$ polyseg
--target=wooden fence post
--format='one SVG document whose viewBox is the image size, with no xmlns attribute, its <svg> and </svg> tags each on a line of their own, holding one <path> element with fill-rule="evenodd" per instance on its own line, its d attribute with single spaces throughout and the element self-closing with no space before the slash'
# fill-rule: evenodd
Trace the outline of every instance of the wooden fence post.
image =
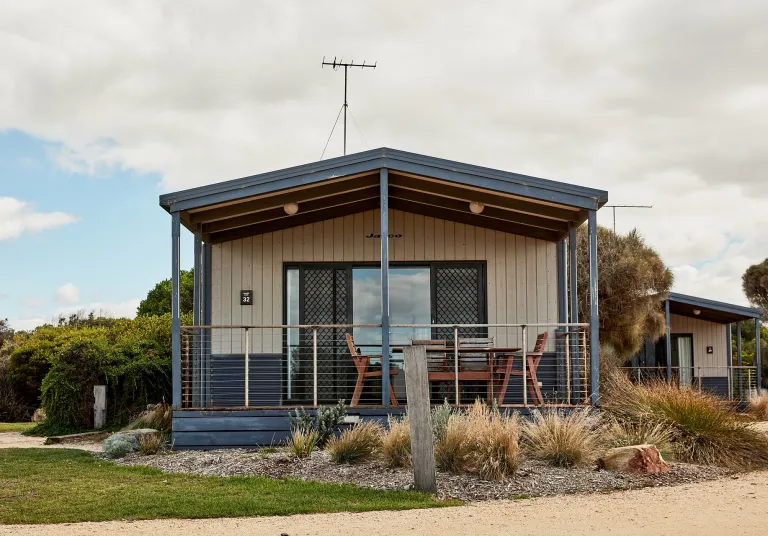
<svg viewBox="0 0 768 536">
<path fill-rule="evenodd" d="M 96 385 L 93 390 L 95 399 L 94 408 L 94 428 L 99 429 L 103 427 L 106 421 L 106 385 Z"/>
<path fill-rule="evenodd" d="M 415 489 L 423 492 L 436 493 L 437 489 L 429 391 L 426 349 L 423 345 L 404 347 L 405 374 L 408 415 L 411 439 L 411 449 L 413 466 Z"/>
</svg>

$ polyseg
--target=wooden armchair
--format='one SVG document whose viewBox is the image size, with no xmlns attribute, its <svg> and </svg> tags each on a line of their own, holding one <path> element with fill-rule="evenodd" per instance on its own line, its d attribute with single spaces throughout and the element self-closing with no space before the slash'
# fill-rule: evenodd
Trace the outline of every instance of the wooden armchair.
<svg viewBox="0 0 768 536">
<path fill-rule="evenodd" d="M 529 394 L 533 399 L 536 405 L 543 405 L 543 397 L 537 376 L 537 370 L 545 349 L 548 338 L 548 331 L 538 335 L 532 352 L 526 352 L 526 369 L 525 373 Z M 500 377 L 498 381 L 498 386 L 495 393 L 499 404 L 503 404 L 504 399 L 508 385 L 510 376 L 523 376 L 523 368 L 517 369 L 513 368 L 513 362 L 515 357 L 522 357 L 522 352 L 516 352 L 502 356 L 501 362 L 499 367 L 495 369 L 495 373 Z"/>
<path fill-rule="evenodd" d="M 362 355 L 355 346 L 352 334 L 346 333 L 346 340 L 348 347 L 357 371 L 357 379 L 350 405 L 350 407 L 354 407 L 358 405 L 366 379 L 375 378 L 381 378 L 383 371 L 368 371 L 371 359 L 380 356 Z M 392 407 L 400 407 L 395 394 L 392 381 L 390 381 L 389 389 L 390 393 L 390 399 Z M 398 369 L 390 369 L 390 378 L 398 374 Z"/>
</svg>

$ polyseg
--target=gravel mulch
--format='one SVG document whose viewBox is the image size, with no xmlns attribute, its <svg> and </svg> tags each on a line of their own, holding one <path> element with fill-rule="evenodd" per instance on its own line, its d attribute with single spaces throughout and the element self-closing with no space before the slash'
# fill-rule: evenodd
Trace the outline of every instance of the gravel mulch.
<svg viewBox="0 0 768 536">
<path fill-rule="evenodd" d="M 151 456 L 131 455 L 114 463 L 122 465 L 141 465 L 155 467 L 170 473 L 183 473 L 207 476 L 260 476 L 352 484 L 365 487 L 390 490 L 409 489 L 413 483 L 411 469 L 392 469 L 377 461 L 352 465 L 331 463 L 324 451 L 314 452 L 310 459 L 301 460 L 291 459 L 285 450 L 268 451 L 232 449 L 208 451 L 182 451 Z M 672 470 L 666 473 L 651 475 L 634 475 L 585 467 L 568 469 L 556 468 L 532 461 L 526 461 L 514 476 L 501 482 L 488 481 L 472 475 L 457 475 L 441 472 L 437 474 L 439 498 L 454 498 L 466 501 L 476 501 L 570 494 L 598 493 L 658 486 L 673 486 L 716 479 L 731 474 L 727 469 L 678 463 L 672 463 Z"/>
</svg>

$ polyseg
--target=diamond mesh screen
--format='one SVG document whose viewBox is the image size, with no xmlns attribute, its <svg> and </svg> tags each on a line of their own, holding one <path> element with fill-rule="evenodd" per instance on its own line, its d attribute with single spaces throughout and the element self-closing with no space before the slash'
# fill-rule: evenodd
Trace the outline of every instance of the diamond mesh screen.
<svg viewBox="0 0 768 536">
<path fill-rule="evenodd" d="M 435 324 L 475 324 L 484 323 L 483 306 L 483 299 L 481 291 L 482 279 L 481 266 L 444 267 L 439 266 L 434 268 L 435 288 L 434 292 L 435 312 Z M 487 330 L 483 328 L 459 328 L 459 337 L 487 337 Z M 453 341 L 453 330 L 449 328 L 434 328 L 433 337 L 437 339 L 447 339 L 451 345 Z"/>
</svg>

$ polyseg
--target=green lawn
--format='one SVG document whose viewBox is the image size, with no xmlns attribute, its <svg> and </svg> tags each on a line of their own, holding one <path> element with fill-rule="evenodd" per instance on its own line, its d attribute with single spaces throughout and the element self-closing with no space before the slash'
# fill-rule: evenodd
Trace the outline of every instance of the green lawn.
<svg viewBox="0 0 768 536">
<path fill-rule="evenodd" d="M 387 510 L 433 507 L 459 504 L 455 502 L 439 501 L 425 494 L 403 491 L 386 492 L 351 486 L 289 480 L 283 481 L 260 477 L 205 477 L 162 473 L 158 470 L 145 467 L 125 467 L 98 460 L 84 451 L 65 449 L 0 449 L 0 523 L 46 523 L 163 518 L 193 518 L 280 515 L 321 512 Z"/>
<path fill-rule="evenodd" d="M 36 423 L 29 422 L 7 423 L 0 422 L 0 433 L 9 432 L 23 432 L 32 428 Z"/>
</svg>

